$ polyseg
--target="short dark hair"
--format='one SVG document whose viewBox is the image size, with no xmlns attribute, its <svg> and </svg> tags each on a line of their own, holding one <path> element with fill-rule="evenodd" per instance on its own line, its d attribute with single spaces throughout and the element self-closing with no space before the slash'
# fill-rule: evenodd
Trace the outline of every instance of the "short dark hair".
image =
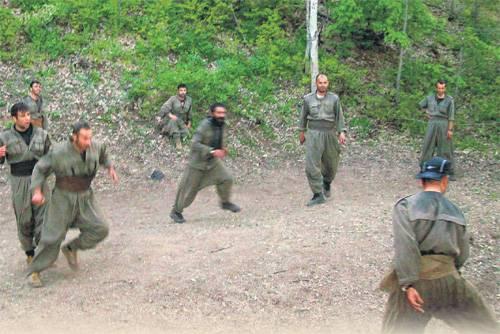
<svg viewBox="0 0 500 334">
<path fill-rule="evenodd" d="M 217 108 L 221 107 L 227 110 L 226 106 L 222 103 L 215 103 L 210 106 L 210 112 L 213 113 L 216 109 Z"/>
<path fill-rule="evenodd" d="M 19 103 L 15 103 L 10 109 L 10 113 L 12 117 L 17 117 L 17 114 L 20 112 L 28 112 L 30 111 L 29 106 L 22 102 L 17 102 Z"/>
<path fill-rule="evenodd" d="M 322 73 L 318 73 L 315 78 L 315 81 L 317 81 L 320 76 L 325 76 L 325 78 L 328 78 L 326 74 Z"/>
<path fill-rule="evenodd" d="M 440 180 L 431 179 L 427 178 L 422 178 L 424 179 L 421 179 L 424 185 L 429 184 L 438 184 L 442 181 Z M 444 174 L 443 177 L 445 176 Z"/>
<path fill-rule="evenodd" d="M 183 83 L 181 83 L 177 86 L 177 90 L 179 90 L 181 88 L 186 88 L 187 90 L 187 85 Z"/>
<path fill-rule="evenodd" d="M 41 85 L 41 82 L 37 80 L 32 80 L 30 83 L 29 87 L 32 88 L 33 86 L 33 85 L 37 84 Z"/>
<path fill-rule="evenodd" d="M 436 87 L 439 83 L 441 85 L 445 85 L 447 84 L 446 80 L 442 79 L 440 79 L 436 81 Z"/>
<path fill-rule="evenodd" d="M 79 134 L 80 130 L 83 129 L 91 129 L 90 125 L 87 121 L 83 120 L 79 120 L 81 121 L 78 121 L 72 125 L 72 134 Z"/>
</svg>

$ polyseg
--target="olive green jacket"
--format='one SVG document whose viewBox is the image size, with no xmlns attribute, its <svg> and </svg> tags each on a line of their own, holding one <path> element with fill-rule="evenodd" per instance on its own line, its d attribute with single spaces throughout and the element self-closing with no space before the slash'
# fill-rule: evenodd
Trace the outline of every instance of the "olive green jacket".
<svg viewBox="0 0 500 334">
<path fill-rule="evenodd" d="M 469 237 L 466 227 L 466 220 L 460 209 L 438 192 L 423 191 L 402 199 L 395 205 L 393 213 L 393 225 L 395 256 L 394 264 L 400 285 L 409 285 L 419 280 L 421 255 L 444 255 L 454 257 L 456 268 L 460 269 L 469 256 Z"/>
<path fill-rule="evenodd" d="M 216 136 L 216 131 L 222 131 L 221 147 L 224 148 L 224 141 L 225 125 L 219 129 L 213 125 L 212 126 L 211 118 L 206 118 L 201 123 L 196 130 L 195 135 L 194 133 L 191 149 L 190 160 L 189 165 L 195 169 L 204 170 L 208 170 L 214 167 L 217 162 L 218 158 L 213 157 L 211 153 L 214 149 L 216 149 L 214 141 Z"/>
</svg>

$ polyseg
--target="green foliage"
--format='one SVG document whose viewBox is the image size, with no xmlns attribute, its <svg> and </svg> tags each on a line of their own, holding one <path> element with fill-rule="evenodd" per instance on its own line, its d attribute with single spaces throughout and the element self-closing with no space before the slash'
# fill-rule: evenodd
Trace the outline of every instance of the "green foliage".
<svg viewBox="0 0 500 334">
<path fill-rule="evenodd" d="M 186 83 L 194 100 L 195 123 L 203 117 L 208 106 L 215 101 L 226 102 L 232 113 L 260 124 L 259 130 L 271 139 L 273 131 L 266 121 L 266 107 L 272 106 L 273 113 L 290 126 L 296 125 L 298 101 L 276 99 L 277 91 L 297 86 L 308 87 L 310 78 L 304 73 L 304 50 L 306 43 L 304 0 L 183 0 L 11 0 L 11 7 L 0 7 L 0 60 L 14 60 L 27 67 L 43 68 L 36 72 L 38 77 L 47 79 L 54 75 L 54 70 L 39 65 L 46 61 L 72 56 L 83 56 L 96 63 L 106 62 L 119 63 L 128 69 L 122 76 L 129 98 L 140 106 L 139 114 L 146 119 L 152 117 L 180 82 Z M 500 81 L 497 68 L 500 58 L 498 43 L 499 15 L 494 1 L 480 0 L 455 0 L 458 12 L 448 15 L 447 2 L 435 0 L 409 0 L 409 16 L 407 32 L 403 33 L 404 1 L 388 0 L 371 1 L 359 0 L 323 1 L 320 7 L 322 30 L 320 41 L 320 69 L 329 75 L 332 90 L 340 95 L 350 125 L 363 138 L 371 136 L 377 127 L 388 125 L 416 136 L 422 135 L 426 124 L 425 119 L 416 106 L 419 100 L 433 91 L 436 78 L 448 80 L 448 92 L 455 96 L 457 108 L 458 147 L 481 147 L 480 141 L 498 143 L 498 113 Z M 396 49 L 407 48 L 403 69 L 399 106 L 395 106 Z M 100 73 L 94 69 L 78 78 L 90 88 L 101 82 Z M 110 122 L 113 111 L 102 115 L 102 121 Z M 51 116 L 57 118 L 58 111 Z"/>
<path fill-rule="evenodd" d="M 350 126 L 351 131 L 355 132 L 360 139 L 365 139 L 369 137 L 373 131 L 374 128 L 373 123 L 370 118 L 364 117 L 353 117 L 349 123 L 349 128 Z"/>
<path fill-rule="evenodd" d="M 10 59 L 15 56 L 15 50 L 19 42 L 19 31 L 21 26 L 21 22 L 17 19 L 9 9 L 0 6 L 0 59 Z"/>
<path fill-rule="evenodd" d="M 390 44 L 395 44 L 407 47 L 413 42 L 419 41 L 431 32 L 436 23 L 421 0 L 409 0 L 409 16 L 407 34 L 402 32 L 403 22 L 404 2 L 391 0 L 368 1 L 360 0 L 341 0 L 328 3 L 331 14 L 333 23 L 327 27 L 327 34 L 333 38 L 338 37 L 351 39 L 353 44 L 366 48 L 370 48 L 377 44 L 384 42 Z"/>
</svg>

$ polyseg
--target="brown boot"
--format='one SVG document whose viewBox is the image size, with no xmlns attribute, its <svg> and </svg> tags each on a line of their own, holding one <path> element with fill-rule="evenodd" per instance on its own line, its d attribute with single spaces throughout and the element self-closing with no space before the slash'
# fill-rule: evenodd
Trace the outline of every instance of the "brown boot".
<svg viewBox="0 0 500 334">
<path fill-rule="evenodd" d="M 27 256 L 27 257 L 26 261 L 29 266 L 31 264 L 33 260 L 33 256 Z"/>
<path fill-rule="evenodd" d="M 66 245 L 61 248 L 61 250 L 64 256 L 66 257 L 69 267 L 74 271 L 78 270 L 78 267 L 77 252 L 76 250 L 72 250 Z"/>
<path fill-rule="evenodd" d="M 37 272 L 33 272 L 31 275 L 31 279 L 30 283 L 32 287 L 37 288 L 44 286 L 40 278 L 40 274 Z"/>
</svg>

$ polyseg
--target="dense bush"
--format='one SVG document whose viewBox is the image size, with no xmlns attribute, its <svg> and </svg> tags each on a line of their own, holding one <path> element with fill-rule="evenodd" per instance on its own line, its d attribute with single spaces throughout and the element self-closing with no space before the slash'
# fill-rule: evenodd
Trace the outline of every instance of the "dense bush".
<svg viewBox="0 0 500 334">
<path fill-rule="evenodd" d="M 155 114 L 164 100 L 173 93 L 178 82 L 187 82 L 199 112 L 215 101 L 226 101 L 235 113 L 263 124 L 265 105 L 276 104 L 275 113 L 289 123 L 297 114 L 297 105 L 274 98 L 279 90 L 300 86 L 306 93 L 310 78 L 305 72 L 304 54 L 306 36 L 304 0 L 256 0 L 252 1 L 230 0 L 37 0 L 12 0 L 9 8 L 0 6 L 0 60 L 16 60 L 25 67 L 68 56 L 88 57 L 94 62 L 118 62 L 131 69 L 123 74 L 123 86 L 131 100 L 140 101 L 141 115 L 147 118 Z M 498 125 L 499 85 L 498 8 L 492 2 L 484 0 L 454 0 L 455 8 L 447 8 L 447 2 L 436 0 L 410 0 L 407 34 L 402 33 L 404 2 L 395 0 L 365 1 L 359 0 L 322 1 L 319 18 L 322 29 L 320 49 L 320 68 L 330 75 L 333 89 L 340 94 L 351 125 L 365 136 L 371 135 L 373 126 L 388 125 L 415 134 L 421 134 L 425 126 L 425 119 L 415 106 L 421 98 L 432 91 L 436 78 L 446 78 L 449 83 L 449 94 L 455 94 L 457 104 L 458 146 L 469 147 L 485 141 L 498 143 Z M 399 104 L 395 103 L 395 84 L 398 49 L 406 47 Z M 368 62 L 352 61 L 359 57 L 374 57 Z"/>
</svg>

